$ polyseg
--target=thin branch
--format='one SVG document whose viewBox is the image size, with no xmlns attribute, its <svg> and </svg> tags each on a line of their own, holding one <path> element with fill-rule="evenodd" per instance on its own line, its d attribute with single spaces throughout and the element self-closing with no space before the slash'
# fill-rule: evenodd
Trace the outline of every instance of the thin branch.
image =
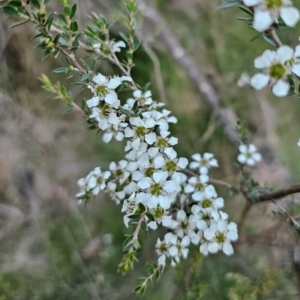
<svg viewBox="0 0 300 300">
<path fill-rule="evenodd" d="M 286 188 L 281 189 L 273 192 L 268 193 L 260 194 L 257 199 L 257 202 L 269 201 L 279 199 L 293 194 L 300 193 L 300 184 L 296 185 L 292 185 Z"/>
<path fill-rule="evenodd" d="M 138 222 L 137 226 L 133 234 L 132 242 L 131 245 L 128 250 L 128 253 L 133 252 L 135 247 L 134 248 L 134 243 L 137 239 L 138 241 L 138 237 L 141 227 L 141 226 L 145 218 L 145 214 L 142 214 L 139 219 Z"/>
<path fill-rule="evenodd" d="M 237 145 L 240 140 L 239 136 L 234 129 L 236 125 L 237 116 L 232 109 L 220 107 L 220 102 L 218 94 L 199 69 L 196 62 L 187 54 L 177 39 L 170 30 L 161 16 L 157 11 L 143 0 L 138 0 L 138 4 L 145 17 L 156 25 L 159 24 L 164 24 L 160 32 L 160 36 L 164 43 L 168 48 L 170 53 L 178 63 L 187 73 L 198 90 L 204 100 L 218 116 L 225 133 L 232 142 Z"/>
</svg>

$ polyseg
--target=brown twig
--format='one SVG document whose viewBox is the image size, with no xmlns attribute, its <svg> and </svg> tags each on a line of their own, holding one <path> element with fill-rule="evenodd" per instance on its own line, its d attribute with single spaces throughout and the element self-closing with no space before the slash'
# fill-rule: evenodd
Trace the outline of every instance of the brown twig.
<svg viewBox="0 0 300 300">
<path fill-rule="evenodd" d="M 273 192 L 268 193 L 260 194 L 257 199 L 257 202 L 269 201 L 279 199 L 293 194 L 300 193 L 300 184 L 296 185 L 292 185 L 286 188 L 281 189 Z"/>
</svg>

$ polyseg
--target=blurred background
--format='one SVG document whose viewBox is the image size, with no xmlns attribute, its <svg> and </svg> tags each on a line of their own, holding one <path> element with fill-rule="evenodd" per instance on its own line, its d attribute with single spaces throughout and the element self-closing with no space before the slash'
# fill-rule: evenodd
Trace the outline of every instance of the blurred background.
<svg viewBox="0 0 300 300">
<path fill-rule="evenodd" d="M 138 299 L 131 291 L 137 283 L 136 278 L 146 274 L 145 262 L 157 260 L 154 251 L 157 233 L 163 237 L 164 231 L 141 237 L 143 249 L 134 270 L 125 276 L 117 273 L 117 266 L 121 259 L 123 237 L 128 231 L 123 224 L 121 210 L 106 196 L 98 197 L 86 207 L 78 203 L 74 196 L 77 192 L 76 181 L 98 165 L 106 169 L 110 162 L 122 159 L 124 154 L 121 146 L 115 142 L 104 144 L 100 136 L 88 130 L 84 118 L 75 113 L 67 114 L 68 107 L 42 89 L 38 77 L 44 72 L 54 81 L 60 81 L 69 88 L 78 104 L 90 94 L 80 93 L 80 87 L 71 85 L 72 81 L 50 72 L 63 64 L 63 57 L 49 58 L 41 62 L 41 53 L 30 38 L 35 34 L 31 25 L 8 29 L 14 21 L 0 12 L 0 248 L 0 300 Z M 247 22 L 237 21 L 236 17 L 246 15 L 237 8 L 219 11 L 220 0 L 147 1 L 160 13 L 164 21 L 155 24 L 139 15 L 139 33 L 143 40 L 143 46 L 136 53 L 133 76 L 140 85 L 152 82 L 151 89 L 156 100 L 163 100 L 178 119 L 178 124 L 172 127 L 172 133 L 180 139 L 176 149 L 180 156 L 190 157 L 193 153 L 213 152 L 221 165 L 212 174 L 213 178 L 235 183 L 239 181 L 239 172 L 233 165 L 239 151 L 224 132 L 217 113 L 209 107 L 188 74 L 170 54 L 170 50 L 159 34 L 166 26 L 179 41 L 220 97 L 220 106 L 235 112 L 238 119 L 245 121 L 250 132 L 250 141 L 257 145 L 265 160 L 253 172 L 253 176 L 264 185 L 277 189 L 288 184 L 299 182 L 300 150 L 296 144 L 300 136 L 300 113 L 299 98 L 277 98 L 267 89 L 258 93 L 248 86 L 237 88 L 237 82 L 243 72 L 254 73 L 253 60 L 270 46 L 261 38 L 249 42 L 257 34 L 247 26 Z M 243 215 L 245 200 L 240 196 L 230 195 L 221 187 L 218 191 L 224 198 L 230 219 L 240 224 L 240 240 L 234 244 L 236 254 L 231 257 L 220 254 L 203 257 L 196 248 L 191 247 L 189 258 L 175 268 L 166 268 L 161 280 L 146 292 L 143 299 L 231 299 L 300 299 L 300 259 L 297 236 L 284 217 L 275 217 L 271 212 L 283 207 L 295 218 L 300 211 L 298 195 L 273 203 L 258 203 Z M 124 0 L 87 0 L 78 2 L 78 20 L 82 26 L 88 25 L 90 13 L 104 14 L 109 20 L 116 21 L 112 34 L 122 31 L 122 14 L 124 10 Z M 279 33 L 285 43 L 292 46 L 298 44 L 299 27 Z M 103 61 L 98 70 L 107 74 L 115 74 L 118 70 Z M 49 6 L 54 10 L 61 10 L 58 0 L 51 0 Z M 79 57 L 89 59 L 88 54 L 78 51 Z"/>
</svg>

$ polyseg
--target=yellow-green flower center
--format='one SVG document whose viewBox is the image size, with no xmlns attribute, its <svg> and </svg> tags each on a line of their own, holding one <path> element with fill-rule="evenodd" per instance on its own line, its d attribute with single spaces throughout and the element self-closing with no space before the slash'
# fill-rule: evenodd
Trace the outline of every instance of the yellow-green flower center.
<svg viewBox="0 0 300 300">
<path fill-rule="evenodd" d="M 285 67 L 282 64 L 278 63 L 279 64 L 275 64 L 271 66 L 269 73 L 272 78 L 276 79 L 280 79 L 285 75 L 286 71 Z"/>
<path fill-rule="evenodd" d="M 207 208 L 212 206 L 212 203 L 210 199 L 204 199 L 201 204 L 203 208 Z"/>
<path fill-rule="evenodd" d="M 116 177 L 121 177 L 123 174 L 123 170 L 119 169 L 118 168 L 115 172 Z"/>
<path fill-rule="evenodd" d="M 161 194 L 162 190 L 162 186 L 160 184 L 156 183 L 152 185 L 150 189 L 151 190 L 151 194 L 155 196 L 159 196 Z"/>
<path fill-rule="evenodd" d="M 170 172 L 175 172 L 177 167 L 176 163 L 173 161 L 168 161 L 165 166 L 166 166 L 166 170 Z"/>
<path fill-rule="evenodd" d="M 136 100 L 138 101 L 140 105 L 144 105 L 146 101 L 145 97 L 141 97 Z"/>
<path fill-rule="evenodd" d="M 225 242 L 226 241 L 226 237 L 224 233 L 219 233 L 216 235 L 216 239 L 217 243 L 221 244 Z"/>
<path fill-rule="evenodd" d="M 146 134 L 146 128 L 143 126 L 138 126 L 136 129 L 136 133 L 137 137 L 144 137 Z"/>
<path fill-rule="evenodd" d="M 103 180 L 103 179 L 104 178 L 101 177 L 97 178 L 97 184 L 100 185 L 102 184 Z"/>
<path fill-rule="evenodd" d="M 205 213 L 202 217 L 202 220 L 206 221 L 210 221 L 211 219 L 210 215 L 206 214 Z"/>
<path fill-rule="evenodd" d="M 102 47 L 102 52 L 104 52 L 104 54 L 110 54 L 111 53 L 110 49 L 107 44 L 103 44 Z"/>
<path fill-rule="evenodd" d="M 200 191 L 204 190 L 204 185 L 201 183 L 197 183 L 195 186 L 195 190 L 198 191 Z"/>
<path fill-rule="evenodd" d="M 152 177 L 153 173 L 155 172 L 155 168 L 154 167 L 150 167 L 146 169 L 145 173 L 146 177 Z"/>
<path fill-rule="evenodd" d="M 183 221 L 181 221 L 180 226 L 183 230 L 189 229 L 188 228 L 188 223 Z"/>
<path fill-rule="evenodd" d="M 159 245 L 159 250 L 162 254 L 167 252 L 168 250 L 168 248 L 166 244 L 165 243 L 161 243 L 160 247 Z"/>
<path fill-rule="evenodd" d="M 153 216 L 155 219 L 159 219 L 164 216 L 164 211 L 165 213 L 164 209 L 163 209 L 159 207 L 157 207 L 154 211 Z"/>
<path fill-rule="evenodd" d="M 100 97 L 102 97 L 106 96 L 107 92 L 108 92 L 107 87 L 106 85 L 98 85 L 95 89 L 95 94 Z"/>
<path fill-rule="evenodd" d="M 202 166 L 209 166 L 209 161 L 205 159 L 202 159 L 201 162 L 200 162 Z"/>
<path fill-rule="evenodd" d="M 101 111 L 103 116 L 108 116 L 110 112 L 109 109 L 109 105 L 105 104 L 102 108 Z"/>
<path fill-rule="evenodd" d="M 266 0 L 266 5 L 267 9 L 274 9 L 282 7 L 283 3 L 282 4 L 282 0 Z"/>
<path fill-rule="evenodd" d="M 158 138 L 157 145 L 160 149 L 163 149 L 167 147 L 168 145 L 168 141 L 166 139 L 162 138 L 160 138 L 159 140 Z"/>
</svg>

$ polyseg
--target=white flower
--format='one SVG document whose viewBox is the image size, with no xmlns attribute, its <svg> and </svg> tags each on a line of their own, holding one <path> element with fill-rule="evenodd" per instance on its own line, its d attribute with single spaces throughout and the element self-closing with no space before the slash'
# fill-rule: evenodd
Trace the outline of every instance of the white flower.
<svg viewBox="0 0 300 300">
<path fill-rule="evenodd" d="M 123 132 L 124 128 L 128 126 L 128 124 L 124 122 L 122 122 L 122 118 L 117 116 L 118 115 L 114 112 L 110 113 L 108 117 L 103 118 L 99 120 L 98 124 L 99 128 L 103 130 L 104 132 L 103 137 L 103 141 L 106 143 L 110 142 L 113 136 L 117 141 L 122 141 L 124 138 L 124 134 Z"/>
<path fill-rule="evenodd" d="M 264 72 L 255 74 L 251 79 L 251 84 L 255 89 L 260 90 L 267 86 L 269 83 L 272 87 L 272 91 L 276 96 L 281 97 L 288 95 L 290 87 L 289 83 L 287 81 L 287 75 L 291 74 L 291 72 L 295 73 L 298 77 L 300 74 L 300 65 L 296 58 L 296 57 L 300 56 L 300 48 L 298 45 L 296 48 L 296 52 L 288 46 L 280 46 L 276 51 L 266 50 L 262 55 L 258 57 L 254 60 L 254 64 L 257 69 L 262 69 Z"/>
<path fill-rule="evenodd" d="M 169 248 L 177 243 L 177 236 L 171 233 L 166 233 L 163 241 L 161 241 L 158 237 L 156 245 L 156 252 L 158 255 L 159 256 L 158 261 L 158 265 L 165 266 L 166 258 L 169 257 Z"/>
<path fill-rule="evenodd" d="M 102 172 L 100 167 L 96 167 L 88 176 L 88 180 L 87 184 L 90 189 L 91 189 L 93 194 L 95 195 L 99 194 L 100 191 L 105 189 L 106 187 L 106 180 L 110 177 L 111 173 L 112 172 L 108 171 Z"/>
<path fill-rule="evenodd" d="M 126 46 L 127 45 L 123 42 L 125 41 L 116 41 L 118 42 L 112 41 L 107 41 L 107 42 L 100 44 L 102 43 L 94 43 L 92 46 L 98 54 L 99 52 L 100 54 L 100 49 L 106 54 L 114 53 L 116 52 L 120 52 L 121 50 L 121 48 L 125 48 Z"/>
<path fill-rule="evenodd" d="M 179 258 L 182 256 L 185 260 L 187 258 L 189 250 L 187 247 L 190 245 L 190 239 L 188 236 L 184 236 L 180 242 L 178 239 L 177 243 L 169 248 L 169 253 L 172 257 L 176 258 L 176 262 L 179 262 Z"/>
<path fill-rule="evenodd" d="M 151 105 L 153 102 L 152 98 L 152 94 L 151 91 L 147 91 L 143 93 L 141 90 L 137 90 L 133 92 L 134 99 L 138 101 L 140 105 Z"/>
<path fill-rule="evenodd" d="M 171 227 L 175 232 L 178 237 L 183 238 L 185 234 L 191 238 L 192 238 L 195 232 L 194 231 L 196 227 L 196 223 L 192 222 L 187 216 L 185 211 L 184 210 L 180 210 L 177 212 L 177 216 L 176 220 L 173 220 L 171 226 Z"/>
<path fill-rule="evenodd" d="M 126 160 L 122 160 L 118 162 L 118 166 L 115 162 L 111 162 L 109 166 L 110 171 L 112 172 L 116 179 L 117 178 L 121 184 L 123 184 L 127 179 L 130 175 L 130 173 L 126 170 L 128 163 Z"/>
<path fill-rule="evenodd" d="M 157 224 L 161 224 L 165 227 L 169 227 L 171 225 L 172 217 L 167 210 L 164 209 L 160 207 L 157 207 L 154 209 L 149 210 L 150 215 L 151 214 L 155 221 L 149 222 L 148 225 L 150 228 L 154 230 L 157 229 Z"/>
<path fill-rule="evenodd" d="M 300 138 L 297 144 L 300 148 Z"/>
<path fill-rule="evenodd" d="M 199 169 L 200 174 L 207 174 L 209 169 L 212 167 L 218 167 L 218 163 L 213 154 L 209 153 L 204 153 L 202 157 L 201 154 L 197 153 L 192 155 L 192 158 L 194 161 L 190 163 L 190 168 L 193 169 Z"/>
<path fill-rule="evenodd" d="M 167 180 L 168 176 L 168 173 L 164 171 L 158 171 L 153 173 L 153 178 L 146 177 L 142 178 L 137 184 L 140 189 L 145 190 L 145 192 L 140 192 L 137 196 L 138 202 L 142 203 L 149 208 L 155 208 L 159 205 L 164 209 L 169 209 L 172 203 L 175 199 L 176 192 L 178 189 L 178 185 L 175 181 L 171 180 Z"/>
<path fill-rule="evenodd" d="M 213 223 L 211 226 L 204 230 L 204 237 L 209 243 L 207 247 L 207 250 L 211 253 L 215 253 L 219 251 L 221 248 L 226 255 L 230 255 L 234 253 L 232 246 L 230 242 L 232 241 L 236 241 L 238 238 L 237 228 L 236 224 L 232 222 L 228 224 L 227 221 L 221 220 L 216 223 Z"/>
<path fill-rule="evenodd" d="M 278 18 L 281 17 L 287 26 L 294 27 L 300 19 L 300 13 L 298 9 L 292 6 L 292 0 L 243 0 L 244 4 L 251 7 L 254 6 L 254 17 L 253 26 L 257 31 L 262 32 L 268 29 L 274 22 L 278 23 Z"/>
<path fill-rule="evenodd" d="M 126 213 L 123 218 L 124 223 L 126 227 L 129 227 L 129 223 L 131 219 L 130 220 L 130 216 L 134 214 L 138 206 L 135 198 L 135 193 L 133 193 L 129 198 L 124 200 L 123 205 L 121 211 Z"/>
<path fill-rule="evenodd" d="M 261 160 L 261 156 L 257 151 L 256 147 L 252 144 L 248 145 L 246 145 L 243 144 L 239 146 L 240 155 L 239 153 L 237 160 L 242 164 L 246 164 L 250 166 L 254 166 L 255 164 Z"/>
<path fill-rule="evenodd" d="M 196 191 L 197 192 L 204 192 L 205 187 L 207 186 L 207 182 L 209 181 L 209 177 L 205 174 L 201 174 L 199 177 L 199 178 L 193 176 L 188 179 L 188 183 L 185 187 L 184 189 L 185 193 L 192 193 Z"/>
<path fill-rule="evenodd" d="M 89 108 L 93 107 L 98 106 L 99 102 L 104 100 L 107 104 L 112 105 L 116 104 L 114 103 L 119 103 L 118 97 L 115 91 L 114 90 L 121 85 L 123 81 L 132 81 L 131 77 L 125 76 L 119 77 L 117 76 L 109 79 L 109 78 L 102 75 L 103 74 L 99 74 L 93 77 L 93 81 L 96 85 L 90 85 L 88 86 L 94 94 L 95 95 L 92 99 L 88 100 L 87 101 L 87 105 Z"/>
</svg>

